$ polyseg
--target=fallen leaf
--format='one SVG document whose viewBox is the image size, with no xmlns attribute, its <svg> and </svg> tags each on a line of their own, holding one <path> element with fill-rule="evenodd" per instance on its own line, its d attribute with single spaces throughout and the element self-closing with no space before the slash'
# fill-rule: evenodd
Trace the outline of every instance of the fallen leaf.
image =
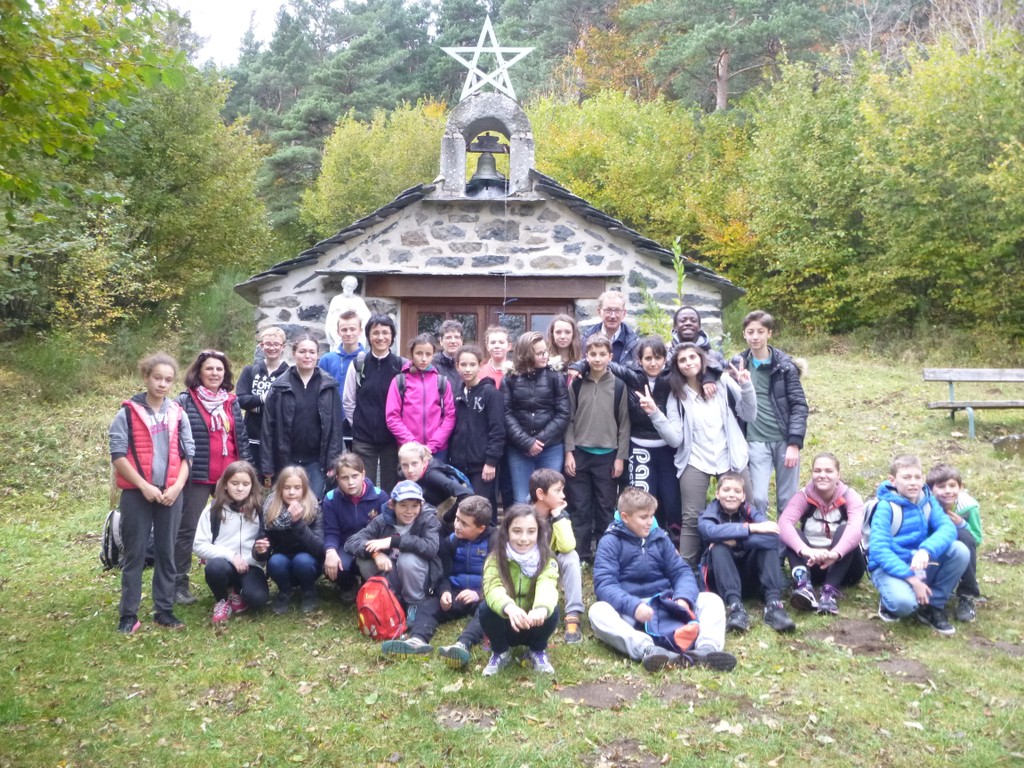
<svg viewBox="0 0 1024 768">
<path fill-rule="evenodd" d="M 925 730 L 922 724 L 918 722 L 914 721 L 904 721 L 904 726 L 908 728 L 923 731 Z"/>
</svg>

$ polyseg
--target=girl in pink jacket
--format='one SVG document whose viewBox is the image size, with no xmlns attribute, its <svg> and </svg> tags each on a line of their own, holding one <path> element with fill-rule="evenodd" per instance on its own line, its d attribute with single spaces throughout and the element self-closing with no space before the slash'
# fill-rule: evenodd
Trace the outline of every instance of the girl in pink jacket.
<svg viewBox="0 0 1024 768">
<path fill-rule="evenodd" d="M 400 446 L 415 441 L 427 446 L 431 453 L 442 462 L 446 462 L 448 442 L 455 423 L 454 400 L 448 380 L 433 367 L 432 360 L 437 346 L 431 334 L 423 333 L 413 339 L 409 347 L 411 359 L 391 383 L 386 404 L 386 423 Z"/>
</svg>

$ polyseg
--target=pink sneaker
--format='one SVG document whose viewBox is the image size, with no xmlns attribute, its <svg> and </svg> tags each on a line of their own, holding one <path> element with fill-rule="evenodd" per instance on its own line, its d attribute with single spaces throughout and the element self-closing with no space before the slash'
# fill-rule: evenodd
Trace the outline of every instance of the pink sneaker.
<svg viewBox="0 0 1024 768">
<path fill-rule="evenodd" d="M 248 607 L 241 595 L 233 592 L 231 592 L 228 599 L 229 601 L 232 614 L 237 614 L 246 611 Z"/>
<path fill-rule="evenodd" d="M 224 622 L 228 620 L 232 613 L 232 609 L 228 600 L 221 600 L 216 603 L 211 621 L 215 624 Z"/>
</svg>

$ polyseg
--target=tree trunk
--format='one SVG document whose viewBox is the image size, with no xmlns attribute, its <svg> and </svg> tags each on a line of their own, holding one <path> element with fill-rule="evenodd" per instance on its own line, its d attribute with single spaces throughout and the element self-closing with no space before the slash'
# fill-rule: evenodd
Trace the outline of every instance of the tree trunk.
<svg viewBox="0 0 1024 768">
<path fill-rule="evenodd" d="M 716 68 L 716 103 L 715 110 L 717 111 L 726 109 L 728 105 L 728 85 L 729 75 L 730 53 L 728 49 L 724 49 L 720 51 Z"/>
</svg>

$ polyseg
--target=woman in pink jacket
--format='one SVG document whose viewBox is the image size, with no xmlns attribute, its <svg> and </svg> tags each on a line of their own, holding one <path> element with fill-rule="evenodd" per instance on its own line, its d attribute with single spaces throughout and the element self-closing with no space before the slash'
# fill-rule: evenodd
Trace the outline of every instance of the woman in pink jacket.
<svg viewBox="0 0 1024 768">
<path fill-rule="evenodd" d="M 860 547 L 864 505 L 861 495 L 841 482 L 839 460 L 832 453 L 820 453 L 813 459 L 811 483 L 792 497 L 779 518 L 780 539 L 786 550 L 794 581 L 791 605 L 800 610 L 837 615 L 841 586 L 850 586 L 860 581 L 866 570 L 865 559 Z M 820 596 L 816 598 L 814 588 L 821 584 Z"/>
<path fill-rule="evenodd" d="M 427 446 L 434 457 L 443 463 L 447 460 L 448 441 L 455 424 L 454 398 L 448 380 L 433 367 L 432 362 L 436 346 L 434 339 L 430 334 L 425 333 L 414 337 L 409 347 L 411 359 L 391 383 L 386 404 L 386 424 L 400 446 L 415 441 Z"/>
</svg>

